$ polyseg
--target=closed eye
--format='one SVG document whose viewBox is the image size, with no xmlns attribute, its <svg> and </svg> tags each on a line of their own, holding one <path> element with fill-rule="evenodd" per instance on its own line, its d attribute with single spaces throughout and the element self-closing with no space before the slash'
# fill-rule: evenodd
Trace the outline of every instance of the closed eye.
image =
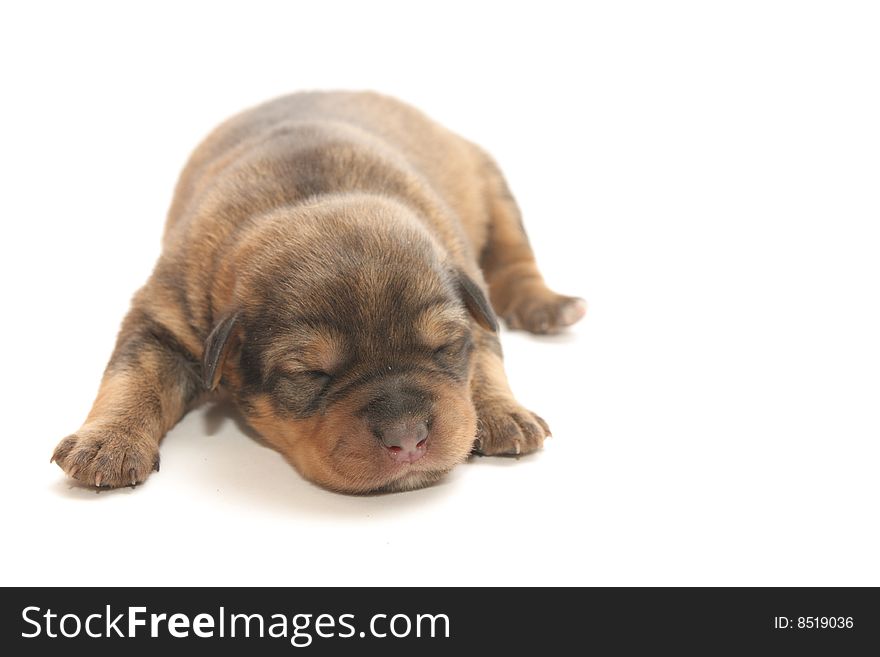
<svg viewBox="0 0 880 657">
<path fill-rule="evenodd" d="M 462 338 L 443 345 L 433 350 L 433 356 L 439 358 L 456 355 L 463 351 L 466 348 L 470 349 L 471 341 L 467 338 Z"/>
<path fill-rule="evenodd" d="M 325 371 L 321 370 L 298 370 L 296 371 L 285 371 L 281 372 L 283 378 L 288 381 L 311 389 L 317 389 L 322 392 L 329 386 L 333 379 L 332 375 Z"/>
<path fill-rule="evenodd" d="M 332 379 L 332 375 L 324 371 L 320 370 L 311 370 L 303 373 L 310 378 L 315 383 L 326 385 L 330 383 Z"/>
<path fill-rule="evenodd" d="M 322 370 L 301 370 L 297 372 L 286 372 L 280 380 L 286 382 L 280 385 L 302 404 L 306 404 L 305 408 L 310 408 L 326 395 L 333 381 L 333 377 L 328 373 Z"/>
</svg>

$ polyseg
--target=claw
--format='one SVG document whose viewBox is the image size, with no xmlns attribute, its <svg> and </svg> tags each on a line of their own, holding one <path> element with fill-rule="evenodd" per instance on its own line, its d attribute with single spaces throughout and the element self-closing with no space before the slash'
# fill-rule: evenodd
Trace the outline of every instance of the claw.
<svg viewBox="0 0 880 657">
<path fill-rule="evenodd" d="M 102 473 L 98 472 L 95 477 L 95 486 L 100 488 L 101 484 L 102 478 Z"/>
<path fill-rule="evenodd" d="M 584 317 L 587 311 L 587 302 L 580 298 L 573 298 L 566 302 L 563 306 L 560 313 L 560 323 L 564 326 L 569 326 L 577 322 Z"/>
<path fill-rule="evenodd" d="M 76 474 L 79 470 L 78 466 L 74 466 L 69 470 L 68 474 L 71 478 L 75 478 Z"/>
<path fill-rule="evenodd" d="M 550 437 L 552 434 L 549 427 L 547 423 L 543 418 L 533 412 L 532 415 L 535 420 L 541 427 L 545 431 L 546 437 Z"/>
<path fill-rule="evenodd" d="M 157 455 L 154 462 L 153 466 L 153 470 L 157 472 L 159 472 L 160 468 L 160 457 Z"/>
<path fill-rule="evenodd" d="M 131 486 L 133 488 L 136 486 L 137 482 L 136 474 L 135 469 L 131 468 L 129 472 L 130 476 Z"/>
</svg>

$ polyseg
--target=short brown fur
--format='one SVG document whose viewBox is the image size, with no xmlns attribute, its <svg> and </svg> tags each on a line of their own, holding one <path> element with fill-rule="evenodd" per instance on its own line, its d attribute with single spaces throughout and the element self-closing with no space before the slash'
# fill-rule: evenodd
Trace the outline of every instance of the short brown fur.
<svg viewBox="0 0 880 657">
<path fill-rule="evenodd" d="M 166 225 L 161 256 L 148 282 L 135 296 L 92 409 L 80 431 L 60 442 L 52 458 L 70 476 L 90 486 L 136 485 L 159 467 L 159 441 L 184 413 L 217 387 L 231 393 L 248 422 L 307 478 L 332 490 L 355 493 L 408 489 L 430 484 L 472 453 L 520 455 L 539 449 L 549 431 L 545 421 L 517 404 L 506 381 L 492 308 L 512 327 L 539 333 L 555 332 L 580 319 L 586 309 L 582 300 L 549 291 L 537 267 L 515 202 L 496 164 L 482 151 L 401 102 L 373 93 L 298 93 L 255 107 L 224 122 L 196 149 L 179 180 Z M 395 462 L 379 438 L 402 421 L 427 426 L 426 454 L 414 463 Z"/>
</svg>

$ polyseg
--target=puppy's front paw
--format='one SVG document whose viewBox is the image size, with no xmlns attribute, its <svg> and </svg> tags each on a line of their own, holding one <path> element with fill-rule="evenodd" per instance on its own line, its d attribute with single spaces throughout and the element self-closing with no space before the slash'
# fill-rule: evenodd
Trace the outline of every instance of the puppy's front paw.
<svg viewBox="0 0 880 657">
<path fill-rule="evenodd" d="M 508 326 L 513 329 L 521 329 L 537 334 L 549 334 L 556 333 L 580 320 L 585 315 L 587 306 L 585 301 L 577 297 L 564 296 L 545 288 L 538 291 L 531 290 L 523 293 L 513 301 L 510 308 L 504 313 L 504 318 Z"/>
<path fill-rule="evenodd" d="M 544 440 L 550 433 L 547 423 L 539 416 L 522 407 L 514 400 L 503 399 L 478 404 L 478 429 L 474 449 L 475 453 L 485 455 L 506 455 L 517 456 L 533 452 L 541 448 Z"/>
<path fill-rule="evenodd" d="M 134 435 L 118 429 L 97 429 L 84 427 L 77 433 L 62 440 L 55 449 L 51 460 L 58 464 L 69 476 L 87 485 L 98 487 L 110 487 L 133 486 L 144 481 L 151 472 L 159 470 L 159 460 L 158 445 L 152 440 Z"/>
</svg>

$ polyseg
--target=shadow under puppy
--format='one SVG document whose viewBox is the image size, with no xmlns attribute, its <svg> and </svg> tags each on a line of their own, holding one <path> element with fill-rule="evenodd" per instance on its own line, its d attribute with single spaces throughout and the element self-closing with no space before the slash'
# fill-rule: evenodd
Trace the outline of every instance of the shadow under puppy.
<svg viewBox="0 0 880 657">
<path fill-rule="evenodd" d="M 214 131 L 195 151 L 179 180 L 166 225 L 161 256 L 147 284 L 135 295 L 92 409 L 80 431 L 59 443 L 52 458 L 71 477 L 93 486 L 135 485 L 159 467 L 159 441 L 186 411 L 219 386 L 229 391 L 249 423 L 308 479 L 343 493 L 411 489 L 432 483 L 474 451 L 487 455 L 528 453 L 540 448 L 549 431 L 545 422 L 515 401 L 504 374 L 493 309 L 513 327 L 537 333 L 554 332 L 577 321 L 585 312 L 584 301 L 549 291 L 538 271 L 516 205 L 497 167 L 483 151 L 399 101 L 373 93 L 301 93 L 277 99 L 233 117 Z"/>
</svg>

